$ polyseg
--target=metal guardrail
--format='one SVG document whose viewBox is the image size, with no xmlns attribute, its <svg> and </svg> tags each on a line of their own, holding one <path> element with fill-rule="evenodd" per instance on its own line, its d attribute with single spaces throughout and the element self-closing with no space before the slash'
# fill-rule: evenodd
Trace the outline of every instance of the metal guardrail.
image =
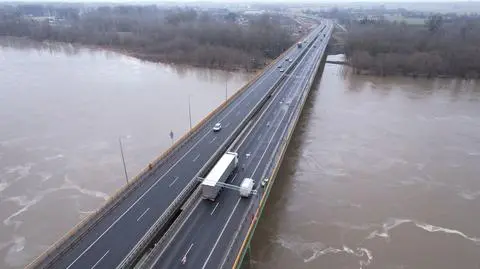
<svg viewBox="0 0 480 269">
<path fill-rule="evenodd" d="M 231 251 L 236 249 L 240 242 L 242 243 L 237 253 L 236 258 L 233 264 L 234 269 L 241 265 L 240 261 L 243 260 L 246 250 L 246 246 L 250 241 L 253 236 L 253 234 L 266 202 L 266 197 L 268 197 L 283 159 L 290 140 L 297 123 L 300 116 L 314 80 L 316 76 L 311 76 L 304 89 L 309 89 L 303 93 L 302 99 L 299 103 L 300 107 L 295 114 L 295 118 L 291 125 L 290 125 L 287 138 L 281 140 L 283 145 L 279 154 L 273 159 L 277 159 L 270 178 L 271 178 L 266 191 L 260 202 L 260 206 L 252 216 L 251 221 L 246 221 L 248 216 L 253 213 L 251 210 L 255 208 L 252 201 L 249 208 L 244 215 L 244 221 L 241 222 L 230 244 L 229 252 L 227 252 L 221 265 L 231 264 L 232 255 L 236 253 Z M 316 73 L 321 63 L 321 57 L 316 63 L 313 69 Z M 245 239 L 241 241 L 236 240 L 239 234 L 243 234 L 246 233 Z M 327 46 L 326 44 L 319 55 L 323 57 Z M 329 29 L 327 36 L 330 37 L 332 29 Z M 267 169 L 272 169 L 267 166 Z"/>
<path fill-rule="evenodd" d="M 241 245 L 244 241 L 235 240 L 239 234 L 246 234 L 253 221 L 256 221 L 256 214 L 255 209 L 264 204 L 261 200 L 259 205 L 257 198 L 255 199 L 249 204 L 248 208 L 241 219 L 242 219 L 232 238 L 229 245 L 228 250 L 222 261 L 221 266 L 228 262 L 233 263 L 233 257 L 229 254 L 239 253 L 237 252 L 231 252 L 231 250 L 240 249 Z M 265 168 L 261 178 L 265 178 L 265 175 L 274 170 L 277 164 L 281 163 L 281 159 L 277 161 L 276 160 L 282 157 L 283 158 L 281 154 L 276 154 L 269 162 Z M 308 96 L 308 93 L 305 88 L 310 88 L 312 83 L 315 76 L 311 76 L 311 80 L 306 85 L 303 91 L 307 93 L 305 96 Z M 280 145 L 280 142 L 286 143 L 285 146 L 288 145 L 288 141 L 286 142 L 286 139 L 282 139 L 277 142 L 276 148 L 278 149 Z M 303 104 L 302 107 L 296 111 L 292 116 L 296 114 L 300 115 L 303 108 Z M 300 100 L 297 102 L 297 106 L 304 103 L 306 100 Z M 317 62 L 312 70 L 317 70 L 319 62 Z M 268 197 L 268 195 L 270 188 L 267 188 L 265 197 Z M 273 186 L 274 178 L 270 181 L 269 185 Z M 299 118 L 295 118 L 295 125 L 298 119 Z M 247 221 L 249 215 L 250 217 L 250 221 Z M 323 50 L 322 52 L 318 55 L 323 55 Z"/>
<path fill-rule="evenodd" d="M 231 147 L 238 139 L 233 140 L 233 137 L 237 135 L 240 131 L 242 134 L 245 130 L 245 127 L 251 123 L 251 119 L 257 114 L 260 109 L 264 105 L 268 98 L 272 93 L 285 78 L 285 76 L 281 76 L 277 81 L 267 92 L 262 99 L 258 102 L 256 106 L 242 122 L 241 124 L 227 140 L 216 152 L 208 162 L 210 165 L 206 167 L 203 167 L 200 171 L 195 177 L 196 178 L 204 173 L 215 164 L 216 159 L 224 152 L 226 147 L 230 146 Z M 170 228 L 164 235 L 156 245 L 156 249 L 151 252 L 146 259 L 142 261 L 142 265 L 147 265 L 153 262 L 156 256 L 155 255 L 160 251 L 163 246 L 162 245 L 174 235 L 175 228 Z M 298 61 L 302 58 L 306 51 L 305 49 L 296 59 L 294 63 L 288 67 L 286 73 L 287 73 L 298 64 Z M 183 217 L 186 215 L 181 212 L 182 217 L 179 216 L 172 225 L 171 227 L 177 227 L 179 223 L 183 222 Z M 145 235 L 145 242 L 149 242 L 153 236 L 154 232 L 153 230 L 151 235 Z M 191 188 L 198 186 L 199 183 L 194 180 L 191 183 L 195 185 Z M 124 268 L 126 266 L 132 266 L 126 263 L 121 267 Z M 229 139 L 234 141 L 233 142 L 227 143 Z M 177 221 L 179 217 L 181 220 Z M 154 231 L 156 229 L 152 227 Z M 179 195 L 179 199 L 181 199 Z"/>
<path fill-rule="evenodd" d="M 68 250 L 74 247 L 76 243 L 82 239 L 102 218 L 117 207 L 119 203 L 125 199 L 128 195 L 139 187 L 143 180 L 153 174 L 158 167 L 169 160 L 177 152 L 198 132 L 200 128 L 214 117 L 219 112 L 224 109 L 255 82 L 287 53 L 295 48 L 292 46 L 273 61 L 265 68 L 259 72 L 246 84 L 215 109 L 206 116 L 191 129 L 180 138 L 169 148 L 138 173 L 134 178 L 129 181 L 130 183 L 123 186 L 113 194 L 103 206 L 85 218 L 64 235 L 34 260 L 25 267 L 29 269 L 38 268 L 50 268 L 53 263 Z"/>
<path fill-rule="evenodd" d="M 192 180 L 182 191 L 177 197 L 157 220 L 155 223 L 147 232 L 122 262 L 117 267 L 117 269 L 122 268 L 128 268 L 133 266 L 135 261 L 138 259 L 138 255 L 149 245 L 153 237 L 155 237 L 160 229 L 167 223 L 178 209 L 192 193 L 194 189 L 198 186 L 199 182 L 195 179 L 201 176 L 213 166 L 220 156 L 232 142 L 237 135 L 241 132 L 251 119 L 263 106 L 268 99 L 268 98 L 278 86 L 286 77 L 283 74 L 257 103 L 253 109 L 249 113 L 235 129 L 222 145 L 218 148 L 212 156 L 199 171 Z M 304 49 L 300 55 L 296 59 L 287 69 L 284 73 L 287 73 L 298 64 L 298 61 L 303 57 L 307 50 Z M 283 57 L 283 56 L 276 59 L 275 63 Z"/>
</svg>

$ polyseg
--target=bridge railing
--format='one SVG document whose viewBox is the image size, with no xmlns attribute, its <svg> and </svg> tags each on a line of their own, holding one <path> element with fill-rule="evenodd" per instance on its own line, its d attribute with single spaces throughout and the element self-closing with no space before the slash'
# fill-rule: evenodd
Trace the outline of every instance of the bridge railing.
<svg viewBox="0 0 480 269">
<path fill-rule="evenodd" d="M 295 114 L 295 117 L 288 130 L 287 137 L 281 140 L 281 151 L 273 158 L 275 161 L 273 167 L 267 166 L 266 169 L 266 175 L 271 175 L 266 191 L 258 203 L 258 198 L 250 204 L 248 209 L 244 215 L 243 219 L 235 232 L 231 242 L 222 262 L 223 268 L 226 268 L 232 266 L 233 269 L 239 268 L 252 238 L 257 224 L 262 213 L 266 203 L 266 199 L 269 195 L 279 169 L 296 125 L 303 109 L 304 104 L 309 94 L 309 91 L 314 81 L 315 75 L 312 75 L 305 87 L 302 99 L 296 104 L 301 106 Z M 321 64 L 321 60 L 325 53 L 327 44 L 322 49 L 321 53 L 319 53 L 320 59 L 317 60 L 313 69 L 315 74 Z M 331 31 L 331 27 L 326 35 L 330 39 Z M 238 237 L 242 235 L 246 235 L 241 238 Z"/>
<path fill-rule="evenodd" d="M 34 260 L 25 268 L 50 268 L 53 263 L 66 252 L 75 246 L 75 244 L 79 241 L 106 215 L 117 207 L 119 203 L 140 186 L 144 179 L 154 174 L 157 168 L 171 159 L 174 155 L 177 152 L 199 131 L 202 126 L 213 119 L 218 113 L 224 109 L 231 103 L 241 94 L 260 78 L 263 74 L 269 70 L 287 53 L 296 47 L 292 46 L 263 69 L 259 71 L 248 83 L 238 90 L 219 106 L 212 111 L 180 138 L 170 147 L 158 157 L 150 163 L 125 185 L 115 192 L 106 202 L 103 206 L 92 213 L 81 221 Z"/>
<path fill-rule="evenodd" d="M 229 137 L 225 141 L 215 152 L 212 156 L 193 178 L 191 181 L 182 191 L 171 204 L 157 220 L 154 224 L 141 239 L 128 255 L 117 268 L 130 268 L 136 260 L 139 253 L 149 245 L 152 238 L 157 235 L 158 231 L 171 219 L 174 214 L 193 192 L 199 183 L 196 178 L 201 177 L 210 169 L 211 169 L 220 156 L 225 152 L 227 148 L 250 120 L 261 108 L 267 100 L 269 96 L 285 78 L 285 76 L 281 76 L 269 89 L 266 93 L 257 103 L 249 113 L 235 129 Z M 272 62 L 266 70 L 269 70 L 278 60 L 283 58 L 285 54 L 295 48 L 294 46 L 283 53 Z M 285 72 L 288 73 L 288 71 L 295 67 L 299 59 L 303 56 L 304 52 L 302 52 L 300 56 L 292 63 Z"/>
<path fill-rule="evenodd" d="M 174 213 L 191 194 L 199 184 L 196 178 L 200 177 L 214 165 L 216 161 L 242 131 L 249 122 L 265 104 L 268 98 L 279 85 L 287 76 L 281 76 L 269 89 L 263 97 L 258 102 L 255 106 L 233 132 L 212 156 L 182 192 L 143 237 L 139 243 L 132 251 L 126 259 L 116 268 L 124 268 L 132 266 L 137 257 L 135 257 L 135 253 L 139 253 L 141 249 L 144 249 L 149 244 L 160 228 L 162 224 L 168 221 Z M 175 233 L 170 230 L 165 233 L 155 248 L 142 263 L 147 266 L 155 260 L 155 254 L 161 252 L 162 244 L 168 241 Z M 303 49 L 302 52 L 288 68 L 285 72 L 287 74 L 296 66 L 307 50 Z M 277 58 L 275 62 L 284 57 L 284 54 L 292 49 L 296 49 L 294 45 L 293 47 Z M 177 223 L 176 219 L 173 226 Z M 182 212 L 182 219 L 184 215 Z"/>
</svg>

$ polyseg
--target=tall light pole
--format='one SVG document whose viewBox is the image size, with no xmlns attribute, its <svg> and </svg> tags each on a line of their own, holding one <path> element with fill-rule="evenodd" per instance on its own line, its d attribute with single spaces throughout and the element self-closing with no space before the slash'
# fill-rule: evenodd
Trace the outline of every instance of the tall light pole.
<svg viewBox="0 0 480 269">
<path fill-rule="evenodd" d="M 228 73 L 226 77 L 225 88 L 225 102 L 228 98 L 228 91 L 227 93 L 228 85 Z"/>
<path fill-rule="evenodd" d="M 188 109 L 189 117 L 190 129 L 192 128 L 192 124 L 191 111 L 190 94 L 188 97 Z"/>
<path fill-rule="evenodd" d="M 119 137 L 118 139 L 120 148 L 121 155 L 124 171 L 126 182 L 128 185 L 128 177 L 126 165 L 124 155 L 123 147 L 121 138 L 123 137 Z"/>
</svg>

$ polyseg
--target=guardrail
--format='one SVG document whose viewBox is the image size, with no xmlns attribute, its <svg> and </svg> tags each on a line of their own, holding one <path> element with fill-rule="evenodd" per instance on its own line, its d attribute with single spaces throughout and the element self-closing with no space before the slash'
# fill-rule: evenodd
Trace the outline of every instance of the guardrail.
<svg viewBox="0 0 480 269">
<path fill-rule="evenodd" d="M 252 199 L 252 202 L 249 204 L 247 209 L 241 219 L 244 220 L 240 222 L 240 223 L 233 236 L 227 249 L 228 249 L 221 263 L 222 267 L 228 262 L 233 263 L 232 258 L 236 258 L 230 255 L 231 253 L 234 254 L 239 252 L 232 252 L 232 250 L 240 248 L 245 242 L 236 240 L 239 234 L 247 234 L 248 230 L 253 223 L 251 222 L 258 220 L 261 212 L 256 214 L 254 209 L 264 205 L 266 200 L 269 194 L 271 186 L 273 186 L 275 175 L 273 176 L 267 176 L 272 179 L 268 185 L 264 196 L 262 196 L 262 199 L 259 204 L 257 199 Z M 272 163 L 276 166 L 281 163 L 281 160 L 275 162 L 273 161 L 279 157 L 277 153 L 274 158 L 272 158 L 266 166 L 263 173 L 261 177 L 262 178 L 266 177 L 267 171 L 273 170 Z M 317 70 L 319 62 L 317 62 L 311 70 Z M 304 105 L 298 110 L 296 114 L 301 113 Z M 286 139 L 281 139 L 277 144 L 276 148 L 279 148 L 280 142 Z M 301 102 L 303 105 L 304 101 L 300 100 L 297 103 L 297 107 Z M 246 221 L 249 214 L 251 218 L 249 222 Z M 308 81 L 305 88 L 312 83 Z M 323 55 L 323 51 L 318 55 Z M 315 76 L 311 76 L 312 81 Z M 295 122 L 298 120 L 296 118 Z M 263 199 L 265 196 L 265 200 Z"/>
<path fill-rule="evenodd" d="M 249 222 L 245 221 L 252 212 L 253 206 L 253 202 L 244 215 L 244 221 L 241 222 L 230 245 L 230 250 L 234 249 L 235 240 L 238 235 L 244 233 L 247 227 L 246 235 L 242 243 L 232 266 L 234 269 L 239 268 L 247 250 L 247 245 L 249 245 L 251 238 L 262 213 L 268 197 L 282 162 L 289 143 L 290 141 L 306 100 L 315 77 L 312 75 L 305 87 L 307 89 L 304 93 L 300 102 L 299 101 L 300 107 L 295 114 L 295 118 L 289 128 L 287 138 L 282 140 L 282 145 L 280 153 L 273 159 L 277 159 L 276 164 L 270 177 L 270 181 L 256 211 Z M 316 73 L 322 61 L 317 61 L 314 68 L 315 72 Z M 229 258 L 229 253 L 227 253 L 222 264 L 225 264 Z M 326 44 L 320 54 L 323 58 L 327 46 Z M 330 28 L 327 36 L 330 37 L 331 33 L 331 29 Z"/>
<path fill-rule="evenodd" d="M 133 266 L 134 262 L 138 259 L 138 255 L 150 244 L 152 238 L 156 236 L 159 230 L 169 221 L 174 214 L 192 193 L 199 183 L 196 179 L 201 176 L 207 171 L 212 168 L 215 163 L 224 152 L 234 139 L 251 119 L 263 106 L 269 97 L 278 86 L 287 76 L 282 75 L 259 101 L 249 113 L 235 129 L 232 133 L 199 171 L 187 186 L 182 191 L 159 218 L 127 256 L 116 268 L 128 268 Z M 285 72 L 287 73 L 298 64 L 298 61 L 303 57 L 307 50 L 304 49 L 300 55 L 296 59 L 293 64 L 289 66 Z M 280 59 L 284 57 L 282 53 L 282 57 L 278 57 L 275 61 L 270 64 L 270 66 L 274 65 Z"/>
<path fill-rule="evenodd" d="M 263 75 L 268 71 L 281 59 L 290 51 L 296 48 L 294 45 L 279 56 L 262 70 L 258 72 L 248 83 L 238 90 L 219 106 L 212 111 L 180 138 L 169 148 L 158 157 L 151 162 L 134 177 L 129 182 L 129 184 L 124 185 L 111 196 L 102 207 L 82 220 L 53 244 L 44 252 L 25 267 L 29 269 L 38 268 L 48 268 L 61 256 L 67 251 L 75 246 L 75 244 L 79 241 L 106 215 L 117 207 L 119 202 L 125 199 L 128 195 L 139 187 L 143 180 L 151 175 L 161 165 L 170 159 L 174 153 L 181 149 L 199 130 L 202 126 L 212 119 L 217 113 L 224 109 Z"/>
</svg>

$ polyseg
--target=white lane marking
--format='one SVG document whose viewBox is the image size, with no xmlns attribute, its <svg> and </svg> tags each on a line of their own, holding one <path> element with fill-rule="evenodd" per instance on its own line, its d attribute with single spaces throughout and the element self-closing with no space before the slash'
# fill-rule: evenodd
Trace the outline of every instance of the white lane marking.
<svg viewBox="0 0 480 269">
<path fill-rule="evenodd" d="M 228 127 L 230 124 L 230 122 L 226 124 L 225 127 Z"/>
<path fill-rule="evenodd" d="M 216 136 L 214 137 L 213 138 L 209 143 L 210 144 L 214 142 L 217 138 Z"/>
<path fill-rule="evenodd" d="M 183 257 L 182 257 L 181 261 L 184 265 L 187 261 L 187 256 L 190 251 L 192 248 L 194 244 L 192 243 Z"/>
<path fill-rule="evenodd" d="M 216 241 L 207 258 L 205 262 L 202 267 L 202 269 L 205 269 L 208 263 L 210 258 L 216 247 L 230 221 L 237 208 L 241 198 L 238 198 L 237 202 L 225 224 L 219 236 Z"/>
<path fill-rule="evenodd" d="M 151 208 L 148 208 L 137 218 L 137 222 L 139 222 L 139 221 L 150 209 Z"/>
<path fill-rule="evenodd" d="M 173 181 L 169 184 L 169 187 L 173 186 L 178 179 L 178 177 L 175 177 Z"/>
<path fill-rule="evenodd" d="M 219 203 L 218 201 L 214 208 L 211 212 L 210 215 L 214 215 L 213 214 L 218 206 L 219 204 Z"/>
<path fill-rule="evenodd" d="M 193 162 L 197 162 L 196 161 L 200 156 L 200 154 L 198 154 L 193 160 Z"/>
<path fill-rule="evenodd" d="M 232 180 L 232 182 L 233 184 L 235 180 L 238 175 L 238 173 L 236 173 Z"/>
<path fill-rule="evenodd" d="M 109 249 L 95 264 L 90 268 L 93 269 L 105 258 L 105 257 L 110 251 Z"/>
<path fill-rule="evenodd" d="M 82 257 L 90 249 L 115 225 L 146 195 L 174 168 L 175 168 L 177 164 L 193 150 L 210 132 L 206 132 L 203 137 L 202 137 L 181 157 L 165 172 L 163 176 L 160 177 L 126 210 L 93 242 L 77 257 L 75 259 L 66 269 L 68 269 Z M 255 82 L 256 85 L 232 107 L 229 110 L 224 117 L 219 120 L 221 121 L 228 117 L 244 100 L 253 93 L 257 91 L 254 90 L 261 85 L 270 75 L 275 74 L 275 69 L 273 68 L 268 69 L 270 70 L 266 70 L 261 79 Z M 230 125 L 229 122 L 226 127 Z"/>
</svg>

